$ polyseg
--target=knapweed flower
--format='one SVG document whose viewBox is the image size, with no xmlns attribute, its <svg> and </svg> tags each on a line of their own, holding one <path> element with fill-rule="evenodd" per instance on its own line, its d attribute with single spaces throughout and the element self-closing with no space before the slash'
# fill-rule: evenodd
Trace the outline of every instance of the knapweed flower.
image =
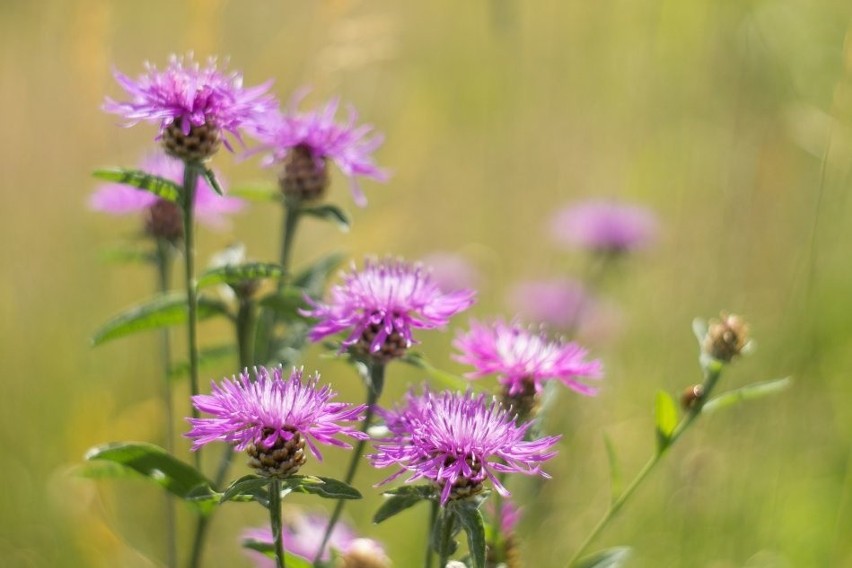
<svg viewBox="0 0 852 568">
<path fill-rule="evenodd" d="M 533 330 L 516 323 L 508 323 L 498 320 L 491 325 L 485 325 L 472 320 L 470 331 L 458 335 L 453 344 L 460 353 L 454 357 L 460 362 L 473 366 L 475 370 L 465 375 L 469 378 L 476 379 L 495 373 L 504 388 L 504 401 L 514 406 L 516 411 L 525 419 L 535 410 L 537 397 L 541 394 L 545 381 L 557 380 L 581 394 L 596 395 L 596 388 L 580 381 L 581 378 L 597 379 L 602 376 L 602 366 L 598 360 L 586 360 L 587 351 L 575 343 L 551 339 L 542 331 Z"/>
<path fill-rule="evenodd" d="M 221 135 L 226 131 L 240 141 L 240 128 L 254 129 L 257 121 L 278 107 L 275 99 L 267 93 L 272 81 L 250 88 L 244 88 L 241 73 L 219 70 L 215 58 L 210 58 L 204 68 L 189 54 L 185 58 L 172 55 L 165 69 L 160 70 L 150 63 L 145 63 L 145 72 L 135 80 L 117 71 L 113 75 L 130 98 L 129 102 L 119 102 L 107 97 L 103 110 L 123 116 L 130 126 L 142 121 L 158 123 L 160 127 L 157 139 L 162 141 L 166 152 L 185 161 L 202 161 L 213 155 L 222 143 L 231 150 L 230 142 Z"/>
<path fill-rule="evenodd" d="M 360 272 L 354 266 L 344 277 L 344 282 L 332 288 L 328 302 L 323 303 L 308 299 L 313 309 L 302 313 L 318 320 L 308 335 L 313 342 L 344 331 L 349 335 L 342 341 L 341 350 L 351 349 L 380 361 L 386 361 L 401 356 L 415 342 L 411 329 L 431 329 L 444 327 L 452 316 L 470 307 L 476 294 L 468 289 L 447 293 L 442 292 L 424 267 L 418 264 L 411 265 L 400 260 L 386 259 L 379 261 L 368 259 Z"/>
<path fill-rule="evenodd" d="M 390 562 L 381 544 L 373 539 L 359 538 L 353 529 L 340 520 L 335 526 L 330 536 L 328 545 L 320 559 L 323 563 L 331 559 L 330 548 L 338 552 L 338 562 L 334 568 L 386 568 L 390 566 Z M 282 543 L 285 550 L 291 554 L 312 561 L 320 547 L 329 520 L 326 515 L 318 513 L 299 513 L 288 515 L 289 511 L 285 510 L 282 531 Z M 267 528 L 245 530 L 242 537 L 243 542 L 273 543 L 273 533 Z M 257 568 L 275 567 L 274 560 L 255 552 L 250 552 Z"/>
<path fill-rule="evenodd" d="M 526 321 L 540 323 L 559 330 L 572 330 L 581 326 L 594 301 L 578 280 L 563 278 L 559 279 L 528 281 L 517 283 L 508 294 L 508 305 Z"/>
<path fill-rule="evenodd" d="M 351 191 L 356 204 L 363 207 L 367 201 L 356 178 L 361 176 L 383 182 L 388 179 L 388 173 L 374 164 L 372 153 L 383 143 L 383 135 L 374 133 L 371 125 L 357 125 L 358 114 L 353 107 L 348 106 L 348 117 L 344 123 L 334 122 L 339 105 L 339 98 L 332 99 L 324 108 L 302 113 L 296 110 L 306 91 L 300 91 L 294 98 L 288 111 L 284 113 L 273 113 L 257 130 L 255 134 L 269 154 L 263 161 L 267 166 L 277 162 L 283 167 L 279 175 L 280 187 L 285 196 L 296 201 L 312 201 L 322 197 L 329 183 L 328 162 L 334 162 L 344 175 L 349 178 Z"/>
<path fill-rule="evenodd" d="M 476 288 L 482 279 L 479 271 L 463 254 L 441 251 L 432 253 L 422 258 L 421 262 L 430 268 L 431 276 L 442 291 L 449 292 L 464 289 Z"/>
<path fill-rule="evenodd" d="M 551 228 L 553 238 L 558 242 L 600 253 L 625 253 L 645 248 L 657 237 L 657 221 L 652 211 L 644 207 L 600 200 L 590 200 L 566 207 L 558 211 L 553 218 Z"/>
<path fill-rule="evenodd" d="M 530 423 L 517 425 L 514 415 L 492 398 L 484 394 L 443 392 L 437 394 L 424 387 L 423 395 L 408 394 L 405 406 L 398 410 L 381 412 L 391 433 L 388 438 L 375 442 L 376 453 L 368 456 L 375 467 L 397 466 L 400 470 L 382 483 L 386 483 L 406 473 L 410 474 L 408 482 L 424 479 L 432 482 L 439 488 L 441 503 L 474 495 L 482 491 L 485 480 L 490 480 L 498 492 L 505 496 L 510 494 L 497 477 L 496 473 L 518 473 L 550 477 L 540 469 L 540 464 L 554 456 L 553 446 L 559 441 L 559 435 L 526 442 L 524 438 Z"/>
<path fill-rule="evenodd" d="M 156 237 L 162 237 L 172 241 L 181 239 L 183 235 L 182 215 L 177 204 L 163 200 L 149 192 L 117 183 L 102 184 L 90 197 L 89 204 L 92 209 L 116 215 L 144 213 L 146 233 Z M 196 216 L 202 224 L 215 228 L 224 228 L 227 224 L 227 216 L 244 208 L 244 201 L 238 198 L 218 195 L 209 185 L 205 179 L 200 177 L 196 188 L 194 205 Z M 140 169 L 146 172 L 181 184 L 183 180 L 183 163 L 162 153 L 147 155 L 140 164 Z M 220 184 L 224 187 L 221 178 L 217 175 Z"/>
<path fill-rule="evenodd" d="M 281 368 L 256 367 L 253 382 L 247 370 L 236 377 L 212 384 L 211 395 L 200 394 L 192 397 L 193 406 L 201 412 L 211 414 L 212 418 L 187 418 L 193 428 L 185 435 L 193 440 L 192 451 L 212 442 L 219 441 L 233 444 L 238 451 L 245 450 L 250 457 L 249 465 L 261 475 L 269 477 L 286 477 L 296 472 L 306 461 L 305 445 L 321 461 L 321 455 L 314 442 L 349 448 L 349 444 L 336 439 L 337 434 L 365 440 L 365 435 L 340 422 L 360 421 L 365 407 L 331 402 L 336 395 L 329 386 L 318 387 L 319 375 L 315 374 L 303 383 L 301 370 L 294 369 L 286 379 Z"/>
</svg>

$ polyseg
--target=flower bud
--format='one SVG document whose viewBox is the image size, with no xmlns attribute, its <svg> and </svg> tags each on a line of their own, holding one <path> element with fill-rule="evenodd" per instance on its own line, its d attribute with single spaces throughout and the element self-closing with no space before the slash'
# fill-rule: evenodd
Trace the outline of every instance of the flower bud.
<svg viewBox="0 0 852 568">
<path fill-rule="evenodd" d="M 704 395 L 704 387 L 700 384 L 696 384 L 685 389 L 681 396 L 681 405 L 683 409 L 688 410 L 694 407 Z"/>
<path fill-rule="evenodd" d="M 145 217 L 145 232 L 153 237 L 160 239 L 164 239 L 174 243 L 181 240 L 184 236 L 182 212 L 180 206 L 173 202 L 159 199 L 147 209 Z"/>
<path fill-rule="evenodd" d="M 302 144 L 294 147 L 287 153 L 279 179 L 279 187 L 286 198 L 298 202 L 312 202 L 322 198 L 329 184 L 329 178 L 327 166 L 327 161 L 325 157 L 315 155 L 307 145 Z"/>
<path fill-rule="evenodd" d="M 391 564 L 390 560 L 386 555 L 383 549 L 377 542 L 370 539 L 359 538 L 352 541 L 337 563 L 337 568 L 389 568 Z"/>
<path fill-rule="evenodd" d="M 198 126 L 192 125 L 186 135 L 183 131 L 181 121 L 177 120 L 164 129 L 162 136 L 162 143 L 166 153 L 185 162 L 202 162 L 213 156 L 218 150 L 221 144 L 221 130 L 216 126 L 208 122 Z"/>
<path fill-rule="evenodd" d="M 715 359 L 725 362 L 729 362 L 745 348 L 748 343 L 748 326 L 743 319 L 739 316 L 722 312 L 719 320 L 711 320 L 704 342 L 703 348 L 706 353 Z"/>
</svg>

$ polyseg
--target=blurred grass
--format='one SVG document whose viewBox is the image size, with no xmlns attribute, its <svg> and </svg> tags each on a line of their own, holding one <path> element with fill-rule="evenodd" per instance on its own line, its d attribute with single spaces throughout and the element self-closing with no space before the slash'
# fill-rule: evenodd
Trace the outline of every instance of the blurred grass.
<svg viewBox="0 0 852 568">
<path fill-rule="evenodd" d="M 612 436 L 627 477 L 636 471 L 653 446 L 650 406 L 657 387 L 676 393 L 698 379 L 690 320 L 728 308 L 750 318 L 760 349 L 726 375 L 724 387 L 793 374 L 796 387 L 779 397 L 717 413 L 689 434 L 598 543 L 636 546 L 635 566 L 852 566 L 852 392 L 847 371 L 852 367 L 850 177 L 852 150 L 852 4 L 828 0 L 525 2 L 510 1 L 250 3 L 208 1 L 130 3 L 100 0 L 0 3 L 0 106 L 5 134 L 0 141 L 1 224 L 0 335 L 2 346 L 0 557 L 7 566 L 154 566 L 162 556 L 156 491 L 143 485 L 98 483 L 72 479 L 63 473 L 93 444 L 120 439 L 158 440 L 156 338 L 141 336 L 90 351 L 86 338 L 105 317 L 149 294 L 154 278 L 142 267 L 117 267 L 99 262 L 99 251 L 135 231 L 132 224 L 86 211 L 93 167 L 134 163 L 154 135 L 150 126 L 124 130 L 98 108 L 105 94 L 119 95 L 109 73 L 113 66 L 135 75 L 145 59 L 161 63 L 169 52 L 228 55 L 250 85 L 274 76 L 282 100 L 303 83 L 315 87 L 310 103 L 338 93 L 388 136 L 379 161 L 395 172 L 389 185 L 366 184 L 370 207 L 354 212 L 355 230 L 342 238 L 327 226 L 306 223 L 297 245 L 297 263 L 342 246 L 356 257 L 373 252 L 418 257 L 435 250 L 463 250 L 472 254 L 486 277 L 477 316 L 501 313 L 506 288 L 517 279 L 575 272 L 582 263 L 548 243 L 545 226 L 553 207 L 591 194 L 641 201 L 657 209 L 666 230 L 660 247 L 626 265 L 605 290 L 622 309 L 623 331 L 614 342 L 596 349 L 608 366 L 604 393 L 591 401 L 564 392 L 556 427 L 566 433 L 562 451 L 549 470 L 555 478 L 534 495 L 546 516 L 524 521 L 528 566 L 561 566 L 603 511 L 609 494 L 602 433 Z M 200 258 L 238 237 L 258 260 L 277 256 L 278 211 L 258 206 L 237 220 L 230 234 L 203 234 Z M 208 557 L 218 565 L 246 565 L 234 537 L 245 524 L 264 522 L 257 511 L 234 504 L 218 518 Z M 385 540 L 400 567 L 419 562 L 425 511 L 369 532 Z M 216 162 L 234 182 L 262 181 L 271 175 L 222 155 Z M 339 364 L 310 359 L 351 400 L 361 394 Z M 401 367 L 392 369 L 387 401 L 421 376 Z M 440 363 L 445 361 L 449 336 L 432 336 L 424 347 Z M 340 467 L 341 455 L 333 452 L 311 471 L 331 475 Z M 375 502 L 347 509 L 365 527 Z M 331 198 L 354 210 L 339 178 Z M 227 338 L 228 329 L 204 326 L 203 337 Z"/>
</svg>

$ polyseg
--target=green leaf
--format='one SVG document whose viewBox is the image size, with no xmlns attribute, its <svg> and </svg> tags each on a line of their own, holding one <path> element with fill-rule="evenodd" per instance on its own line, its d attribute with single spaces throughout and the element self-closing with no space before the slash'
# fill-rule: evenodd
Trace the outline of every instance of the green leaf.
<svg viewBox="0 0 852 568">
<path fill-rule="evenodd" d="M 611 480 L 611 496 L 612 502 L 615 502 L 620 495 L 622 490 L 622 476 L 615 448 L 611 439 L 608 435 L 604 434 L 604 441 L 609 464 Z"/>
<path fill-rule="evenodd" d="M 266 278 L 275 278 L 280 277 L 283 273 L 281 266 L 273 263 L 252 262 L 238 265 L 228 265 L 210 269 L 200 276 L 197 282 L 198 289 L 218 284 L 237 284 L 246 280 L 252 280 Z"/>
<path fill-rule="evenodd" d="M 346 213 L 340 208 L 331 204 L 325 204 L 320 206 L 310 207 L 304 207 L 300 209 L 300 213 L 331 222 L 337 225 L 340 230 L 347 233 L 351 227 L 351 223 Z"/>
<path fill-rule="evenodd" d="M 320 259 L 313 264 L 309 266 L 295 276 L 292 283 L 295 286 L 304 289 L 311 297 L 320 297 L 331 272 L 337 268 L 347 256 L 339 253 L 333 253 Z"/>
<path fill-rule="evenodd" d="M 115 182 L 150 192 L 165 200 L 173 202 L 178 202 L 181 194 L 181 186 L 170 180 L 150 174 L 141 170 L 134 170 L 119 168 L 115 169 L 101 169 L 94 171 L 92 175 L 98 179 Z"/>
<path fill-rule="evenodd" d="M 102 461 L 117 465 L 124 469 L 131 470 L 164 488 L 171 493 L 183 499 L 191 501 L 190 497 L 198 495 L 199 490 L 209 489 L 212 483 L 192 466 L 181 461 L 167 453 L 164 449 L 152 444 L 137 442 L 119 442 L 94 447 L 86 453 L 85 459 L 90 462 Z M 122 470 L 113 466 L 97 467 L 88 472 L 84 471 L 83 475 L 94 477 L 129 477 Z"/>
<path fill-rule="evenodd" d="M 282 195 L 278 188 L 266 185 L 254 185 L 252 186 L 244 186 L 230 189 L 229 195 L 250 201 L 260 202 L 281 201 Z"/>
<path fill-rule="evenodd" d="M 275 312 L 279 320 L 288 322 L 306 319 L 298 311 L 310 308 L 305 299 L 305 291 L 299 288 L 290 287 L 286 287 L 279 292 L 275 292 L 266 296 L 259 301 L 259 305 Z"/>
<path fill-rule="evenodd" d="M 328 499 L 361 499 L 362 495 L 357 489 L 341 481 L 330 478 L 315 476 L 305 476 L 295 475 L 282 480 L 282 486 L 291 491 L 297 493 L 304 493 L 316 495 Z"/>
<path fill-rule="evenodd" d="M 206 180 L 210 186 L 219 196 L 223 196 L 224 193 L 213 171 L 210 169 L 203 166 L 199 168 L 201 174 Z"/>
<path fill-rule="evenodd" d="M 710 412 L 738 404 L 744 401 L 753 400 L 780 393 L 792 386 L 793 382 L 792 377 L 785 377 L 785 378 L 755 383 L 724 393 L 708 401 L 702 408 L 702 412 Z"/>
<path fill-rule="evenodd" d="M 435 498 L 435 491 L 433 487 L 425 485 L 404 485 L 397 489 L 382 494 L 387 498 L 374 515 L 372 522 L 378 524 L 394 516 L 424 500 L 431 500 Z"/>
<path fill-rule="evenodd" d="M 673 399 L 667 392 L 660 390 L 657 394 L 655 402 L 655 418 L 658 446 L 658 452 L 662 452 L 668 445 L 670 441 L 670 437 L 677 425 L 677 409 Z"/>
<path fill-rule="evenodd" d="M 258 501 L 262 503 L 269 500 L 265 489 L 270 485 L 271 479 L 254 475 L 246 475 L 232 482 L 220 497 L 220 502 L 223 503 L 227 501 Z"/>
<path fill-rule="evenodd" d="M 397 360 L 423 370 L 433 378 L 451 389 L 460 390 L 465 390 L 476 387 L 479 383 L 474 383 L 454 374 L 440 370 L 433 366 L 428 362 L 422 354 L 412 351 L 408 351 L 403 357 Z"/>
<path fill-rule="evenodd" d="M 205 369 L 234 356 L 238 353 L 235 345 L 222 345 L 219 346 L 200 349 L 198 356 L 198 366 L 199 370 Z M 170 378 L 174 379 L 188 374 L 190 367 L 188 361 L 181 361 L 173 365 L 169 372 Z"/>
<path fill-rule="evenodd" d="M 486 545 L 484 523 L 482 515 L 479 509 L 472 503 L 464 501 L 459 501 L 454 507 L 455 514 L 466 534 L 471 563 L 471 568 L 485 568 L 486 554 Z"/>
<path fill-rule="evenodd" d="M 274 543 L 270 542 L 260 541 L 253 539 L 243 539 L 242 546 L 247 549 L 259 552 L 270 558 L 275 559 L 275 550 Z M 293 555 L 285 551 L 286 568 L 312 568 L 311 562 L 301 557 Z"/>
<path fill-rule="evenodd" d="M 574 568 L 619 568 L 624 566 L 632 553 L 632 549 L 628 547 L 615 547 L 606 549 L 580 559 Z"/>
<path fill-rule="evenodd" d="M 141 248 L 128 245 L 122 245 L 102 250 L 99 255 L 100 260 L 107 263 L 125 264 L 130 263 L 141 263 L 148 264 L 156 261 L 156 254 L 148 248 Z"/>
<path fill-rule="evenodd" d="M 136 306 L 130 308 L 115 316 L 95 332 L 92 338 L 92 345 L 96 346 L 111 340 L 142 331 L 177 325 L 186 322 L 188 311 L 186 297 L 183 293 L 177 292 L 163 294 Z M 227 306 L 221 301 L 199 297 L 197 314 L 200 321 L 216 315 L 228 315 Z"/>
</svg>

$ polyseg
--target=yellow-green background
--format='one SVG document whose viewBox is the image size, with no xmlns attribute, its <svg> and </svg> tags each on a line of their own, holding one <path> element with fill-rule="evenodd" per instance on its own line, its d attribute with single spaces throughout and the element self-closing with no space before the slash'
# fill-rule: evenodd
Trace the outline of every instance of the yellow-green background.
<svg viewBox="0 0 852 568">
<path fill-rule="evenodd" d="M 565 392 L 555 427 L 566 432 L 559 455 L 547 468 L 554 476 L 539 493 L 540 513 L 522 524 L 528 566 L 560 567 L 608 504 L 609 488 L 603 436 L 613 438 L 625 477 L 633 474 L 654 448 L 651 408 L 657 388 L 675 393 L 699 379 L 690 319 L 726 308 L 747 315 L 760 348 L 726 375 L 722 388 L 792 374 L 796 385 L 782 395 L 713 415 L 689 433 L 596 544 L 635 546 L 633 566 L 788 567 L 852 565 L 852 302 L 850 171 L 852 150 L 852 4 L 839 0 L 362 1 L 350 2 L 4 0 L 0 5 L 0 377 L 0 564 L 7 566 L 156 566 L 162 559 L 159 491 L 141 482 L 92 483 L 66 474 L 91 445 L 117 439 L 160 441 L 159 377 L 153 333 L 90 350 L 87 336 L 111 314 L 151 293 L 154 278 L 145 267 L 105 264 L 99 251 L 132 235 L 137 222 L 107 218 L 86 209 L 93 167 L 133 163 L 152 142 L 154 127 L 119 128 L 117 118 L 98 110 L 105 94 L 121 95 L 109 72 L 115 67 L 135 76 L 145 59 L 161 64 L 171 51 L 227 55 L 252 85 L 273 77 L 281 99 L 303 84 L 313 85 L 312 104 L 338 93 L 388 136 L 377 159 L 395 172 L 387 186 L 366 182 L 369 208 L 355 210 L 342 179 L 336 177 L 331 198 L 353 212 L 354 231 L 342 236 L 324 224 L 305 223 L 295 257 L 299 264 L 339 247 L 354 255 L 389 252 L 413 258 L 437 250 L 465 251 L 484 274 L 477 316 L 505 313 L 504 292 L 517 279 L 575 273 L 582 262 L 549 242 L 545 226 L 554 208 L 572 199 L 593 195 L 622 197 L 652 205 L 663 223 L 659 245 L 618 271 L 605 292 L 621 309 L 622 333 L 595 348 L 608 370 L 601 395 L 590 400 Z M 236 238 L 245 241 L 253 258 L 276 259 L 279 211 L 258 205 L 224 233 L 201 232 L 200 259 Z M 259 506 L 228 504 L 217 519 L 207 556 L 210 566 L 248 565 L 236 542 L 240 528 L 264 522 Z M 426 510 L 415 510 L 367 533 L 384 539 L 399 568 L 418 565 Z M 345 367 L 311 356 L 306 363 L 321 370 L 350 401 L 361 397 L 359 386 Z M 233 183 L 272 180 L 273 175 L 223 153 L 215 161 Z M 397 366 L 390 368 L 385 403 L 399 395 L 419 374 Z M 441 366 L 461 370 L 446 360 L 451 334 L 431 334 L 424 348 Z M 345 456 L 328 450 L 326 463 L 306 466 L 308 472 L 335 475 Z M 348 510 L 364 527 L 377 501 L 373 498 Z M 227 327 L 204 325 L 201 338 L 227 337 Z M 383 475 L 370 473 L 359 480 L 365 493 Z M 224 365 L 205 379 L 233 373 L 234 365 Z M 183 543 L 189 538 L 189 516 L 181 517 Z"/>
</svg>

